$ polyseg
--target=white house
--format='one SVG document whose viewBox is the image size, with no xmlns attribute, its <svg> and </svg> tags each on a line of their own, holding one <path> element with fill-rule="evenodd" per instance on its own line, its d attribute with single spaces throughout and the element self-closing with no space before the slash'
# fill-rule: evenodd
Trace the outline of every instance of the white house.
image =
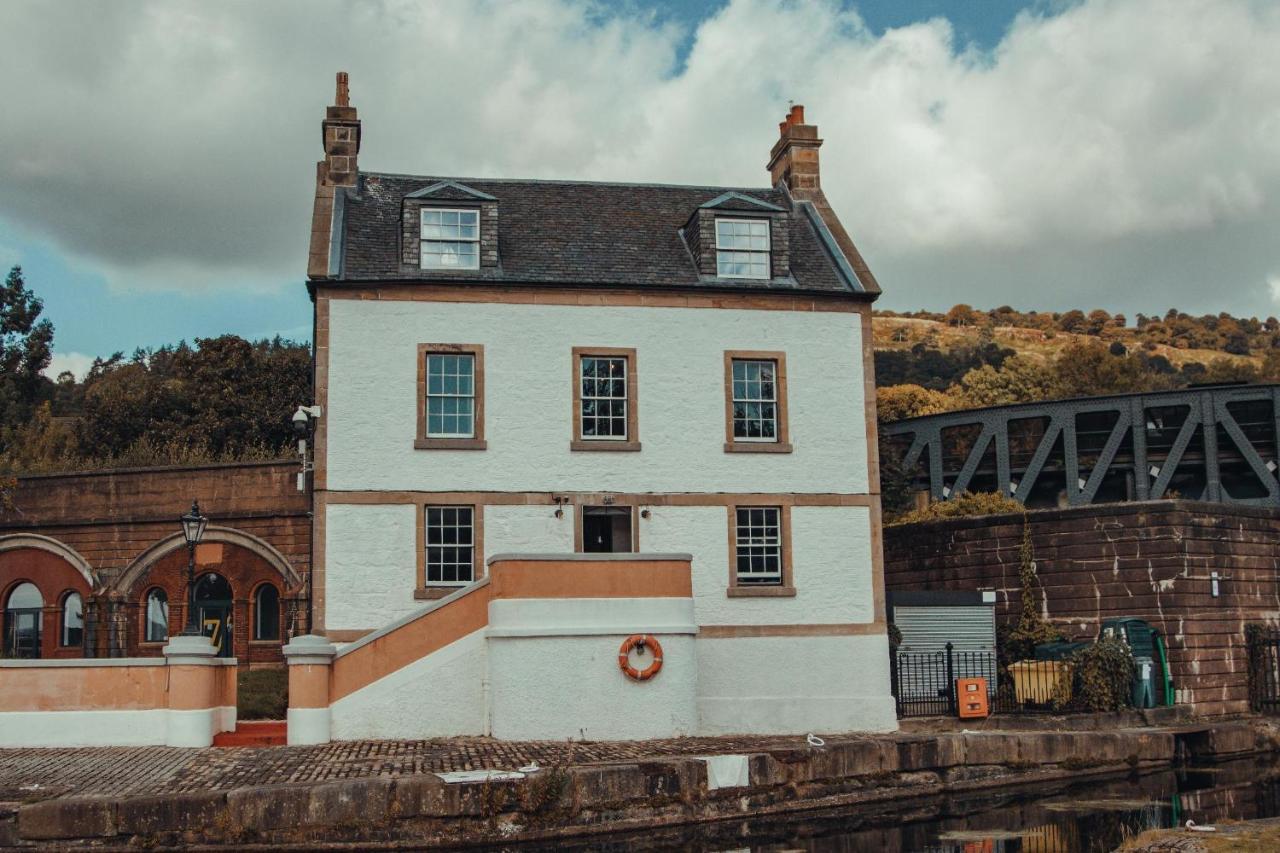
<svg viewBox="0 0 1280 853">
<path fill-rule="evenodd" d="M 340 646 L 327 697 L 332 737 L 411 737 L 490 733 L 502 737 L 645 737 L 687 734 L 883 730 L 894 728 L 883 597 L 870 316 L 879 287 L 821 192 L 817 130 L 793 107 L 769 156 L 770 187 L 740 188 L 397 175 L 357 168 L 361 126 L 340 74 L 338 97 L 323 123 L 325 158 L 319 164 L 308 276 L 315 312 L 316 384 L 313 605 L 315 630 Z M 511 577 L 486 588 L 487 613 L 470 604 L 492 565 L 506 561 Z M 619 666 L 619 642 L 637 633 L 652 639 L 624 655 Z M 664 653 L 653 678 L 634 677 L 652 663 L 655 641 Z"/>
</svg>

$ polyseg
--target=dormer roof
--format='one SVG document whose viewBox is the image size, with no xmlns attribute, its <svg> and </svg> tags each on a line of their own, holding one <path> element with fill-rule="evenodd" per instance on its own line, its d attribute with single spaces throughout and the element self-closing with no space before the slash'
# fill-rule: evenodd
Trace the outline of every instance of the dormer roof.
<svg viewBox="0 0 1280 853">
<path fill-rule="evenodd" d="M 786 212 L 786 209 L 757 198 L 735 191 L 728 191 L 699 206 L 702 209 L 717 209 L 762 212 Z"/>
<path fill-rule="evenodd" d="M 405 195 L 405 199 L 423 199 L 434 198 L 442 200 L 463 200 L 496 201 L 493 196 L 452 180 L 442 180 L 428 186 Z"/>
<path fill-rule="evenodd" d="M 356 187 L 338 190 L 346 196 L 334 206 L 334 254 L 328 279 L 334 282 L 440 282 L 485 284 L 591 286 L 666 289 L 766 290 L 842 294 L 872 298 L 880 292 L 860 260 L 845 257 L 811 201 L 792 198 L 786 187 L 748 188 L 415 176 L 361 171 Z M 769 218 L 786 231 L 788 250 L 785 267 L 766 280 L 725 280 L 709 274 L 694 255 L 684 230 L 697 211 Z M 496 219 L 496 261 L 475 269 L 421 269 L 406 260 L 405 241 L 417 239 L 413 220 L 418 206 L 440 200 L 483 207 L 485 223 Z"/>
</svg>

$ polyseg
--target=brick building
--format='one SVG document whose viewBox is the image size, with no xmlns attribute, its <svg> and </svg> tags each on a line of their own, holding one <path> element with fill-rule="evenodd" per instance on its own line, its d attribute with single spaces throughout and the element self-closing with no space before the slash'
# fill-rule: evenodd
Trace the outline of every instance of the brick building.
<svg viewBox="0 0 1280 853">
<path fill-rule="evenodd" d="M 217 639 L 221 653 L 246 665 L 280 663 L 282 642 L 307 631 L 311 528 L 308 495 L 296 490 L 297 462 L 264 462 L 181 468 L 160 468 L 20 477 L 12 511 L 0 513 L 0 603 L 3 607 L 3 656 L 43 658 L 157 656 L 169 635 L 181 632 L 186 620 L 187 548 L 178 520 L 195 498 L 210 522 L 195 555 L 200 624 Z"/>
</svg>

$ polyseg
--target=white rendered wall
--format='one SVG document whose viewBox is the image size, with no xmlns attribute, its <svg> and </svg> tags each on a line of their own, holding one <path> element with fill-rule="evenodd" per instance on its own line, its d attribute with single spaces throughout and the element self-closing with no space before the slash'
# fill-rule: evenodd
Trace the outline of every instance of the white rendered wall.
<svg viewBox="0 0 1280 853">
<path fill-rule="evenodd" d="M 864 493 L 868 490 L 859 315 L 853 313 L 711 309 L 531 305 L 330 299 L 327 486 L 328 490 L 829 492 Z M 465 343 L 485 346 L 485 451 L 426 451 L 413 449 L 417 414 L 417 344 L 421 343 Z M 639 453 L 570 452 L 572 401 L 572 346 L 635 347 L 639 374 Z M 723 451 L 725 424 L 723 352 L 732 349 L 784 351 L 787 361 L 792 454 L 730 454 Z"/>
<path fill-rule="evenodd" d="M 425 607 L 428 603 L 414 598 L 417 576 L 416 506 L 411 504 L 375 505 L 329 503 L 325 526 L 326 628 L 333 630 L 372 630 Z M 571 553 L 574 549 L 574 517 L 572 507 L 566 507 L 563 518 L 557 519 L 551 506 L 491 505 L 484 509 L 484 555 L 477 555 L 477 567 L 483 572 L 485 556 L 505 552 Z"/>
<path fill-rule="evenodd" d="M 748 733 L 777 734 L 833 733 L 855 731 L 892 731 L 897 729 L 896 711 L 889 687 L 887 640 L 883 634 L 875 636 L 771 637 L 697 640 L 699 733 L 708 735 Z"/>
<path fill-rule="evenodd" d="M 424 602 L 414 600 L 417 577 L 416 507 L 412 505 L 338 505 L 327 506 L 325 518 L 325 623 L 327 629 L 374 629 L 421 608 Z"/>
<path fill-rule="evenodd" d="M 484 508 L 484 557 L 502 553 L 572 553 L 574 549 L 574 529 L 575 521 L 573 507 L 565 506 L 562 518 L 555 518 L 555 506 L 489 505 Z M 478 566 L 484 566 L 484 560 L 477 560 Z"/>
<path fill-rule="evenodd" d="M 486 651 L 485 630 L 479 630 L 338 700 L 331 705 L 331 737 L 336 740 L 381 739 L 409 739 L 486 734 Z"/>
<path fill-rule="evenodd" d="M 697 733 L 696 695 L 698 670 L 690 599 L 667 598 L 663 599 L 580 599 L 498 600 L 490 603 L 489 658 L 492 734 L 500 739 L 519 740 L 584 738 L 590 740 L 624 740 L 683 736 Z M 628 635 L 636 633 L 654 633 L 663 649 L 663 668 L 652 678 L 642 682 L 627 677 L 618 666 L 619 648 Z"/>
<path fill-rule="evenodd" d="M 169 709 L 131 710 L 10 712 L 0 713 L 0 748 L 165 745 L 168 733 Z"/>
<path fill-rule="evenodd" d="M 873 622 L 872 572 L 869 510 L 863 507 L 795 507 L 791 509 L 793 580 L 797 592 L 795 598 L 729 598 L 726 593 L 730 570 L 727 509 L 722 506 L 691 507 L 649 506 L 650 518 L 640 520 L 640 547 L 646 552 L 684 552 L 691 553 L 696 621 L 699 625 L 824 624 Z"/>
</svg>

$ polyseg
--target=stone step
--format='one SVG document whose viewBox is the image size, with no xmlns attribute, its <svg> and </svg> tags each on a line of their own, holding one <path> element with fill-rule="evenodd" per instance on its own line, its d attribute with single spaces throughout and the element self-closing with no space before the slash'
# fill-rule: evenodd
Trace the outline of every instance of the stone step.
<svg viewBox="0 0 1280 853">
<path fill-rule="evenodd" d="M 223 732 L 214 736 L 213 747 L 248 747 L 281 746 L 287 743 L 287 725 L 285 721 L 265 720 L 267 721 L 239 721 L 235 730 L 231 732 Z"/>
</svg>

